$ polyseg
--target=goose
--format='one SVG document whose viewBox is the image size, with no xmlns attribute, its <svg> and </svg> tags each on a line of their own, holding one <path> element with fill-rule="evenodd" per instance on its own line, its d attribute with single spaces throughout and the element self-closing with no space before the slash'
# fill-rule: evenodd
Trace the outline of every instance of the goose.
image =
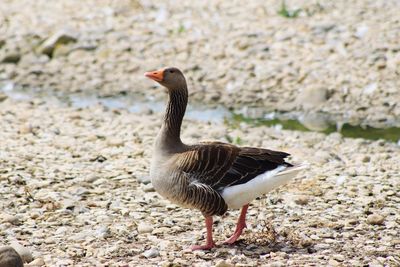
<svg viewBox="0 0 400 267">
<path fill-rule="evenodd" d="M 204 217 L 207 231 L 206 244 L 192 246 L 191 250 L 209 250 L 216 246 L 212 236 L 213 215 L 222 215 L 229 209 L 242 209 L 237 222 L 236 229 L 231 237 L 225 241 L 225 244 L 232 244 L 236 242 L 246 226 L 246 214 L 251 201 L 286 183 L 294 177 L 300 170 L 304 169 L 304 165 L 294 165 L 284 160 L 290 155 L 288 153 L 261 148 L 249 147 L 239 147 L 232 144 L 220 142 L 201 142 L 197 144 L 187 145 L 182 142 L 180 136 L 182 122 L 188 102 L 188 92 L 186 80 L 182 72 L 177 67 L 167 67 L 155 71 L 145 72 L 145 76 L 157 82 L 166 88 L 169 96 L 161 128 L 155 140 L 150 167 L 150 175 L 152 184 L 157 193 L 171 202 L 187 208 L 200 210 Z"/>
</svg>

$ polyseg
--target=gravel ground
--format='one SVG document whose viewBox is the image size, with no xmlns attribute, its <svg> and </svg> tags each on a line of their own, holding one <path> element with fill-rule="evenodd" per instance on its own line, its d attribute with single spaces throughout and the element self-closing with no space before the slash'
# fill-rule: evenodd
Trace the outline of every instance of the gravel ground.
<svg viewBox="0 0 400 267">
<path fill-rule="evenodd" d="M 326 112 L 334 121 L 371 124 L 376 126 L 400 124 L 400 45 L 400 22 L 398 15 L 400 4 L 398 0 L 316 1 L 287 1 L 287 10 L 292 11 L 300 9 L 297 18 L 287 18 L 279 15 L 280 1 L 268 5 L 264 1 L 248 0 L 244 6 L 243 1 L 174 1 L 104 0 L 72 1 L 22 0 L 16 1 L 2 0 L 0 4 L 0 61 L 18 63 L 0 64 L 0 79 L 14 81 L 18 86 L 35 87 L 64 92 L 91 91 L 105 96 L 135 91 L 150 96 L 158 96 L 148 89 L 153 84 L 143 79 L 142 72 L 168 65 L 172 65 L 182 68 L 190 79 L 191 91 L 194 100 L 210 103 L 221 103 L 229 107 L 262 106 L 264 111 L 299 111 Z"/>
<path fill-rule="evenodd" d="M 201 213 L 173 206 L 159 197 L 148 182 L 148 169 L 152 143 L 160 124 L 161 113 L 136 115 L 123 110 L 112 110 L 99 106 L 83 109 L 56 105 L 37 99 L 27 102 L 18 102 L 8 99 L 0 103 L 0 167 L 0 243 L 7 244 L 17 241 L 26 248 L 33 258 L 50 266 L 134 266 L 138 265 L 187 266 L 232 266 L 301 266 L 306 265 L 325 266 L 399 266 L 398 252 L 400 248 L 399 209 L 400 205 L 399 180 L 400 147 L 393 143 L 343 138 L 337 133 L 326 136 L 322 134 L 287 131 L 272 128 L 241 125 L 237 128 L 196 121 L 185 121 L 183 135 L 184 141 L 240 139 L 244 144 L 285 150 L 292 153 L 294 161 L 308 161 L 311 167 L 288 185 L 252 203 L 248 218 L 248 227 L 241 242 L 232 247 L 221 246 L 209 252 L 190 252 L 189 246 L 203 241 L 205 236 L 204 222 Z M 216 240 L 221 242 L 232 232 L 239 211 L 231 211 L 226 216 L 216 219 L 215 228 Z"/>
<path fill-rule="evenodd" d="M 160 125 L 162 115 L 149 108 L 138 114 L 122 109 L 114 110 L 100 105 L 81 108 L 72 107 L 45 97 L 16 101 L 0 91 L 0 251 L 10 244 L 30 266 L 233 266 L 400 266 L 400 189 L 400 143 L 343 138 L 339 133 L 327 135 L 311 132 L 284 131 L 278 128 L 256 127 L 244 124 L 234 125 L 192 120 L 185 120 L 183 139 L 188 142 L 211 139 L 289 151 L 297 162 L 308 161 L 310 166 L 290 184 L 252 203 L 248 218 L 248 228 L 240 242 L 234 246 L 221 246 L 209 252 L 190 252 L 189 246 L 205 239 L 204 221 L 200 213 L 180 208 L 160 198 L 149 183 L 148 170 L 152 144 Z M 395 0 L 361 1 L 286 1 L 290 12 L 301 9 L 295 19 L 278 16 L 279 2 L 267 6 L 264 1 L 190 1 L 86 0 L 33 1 L 27 0 L 1 0 L 0 5 L 0 88 L 4 91 L 21 88 L 45 90 L 49 94 L 70 94 L 79 92 L 101 96 L 119 96 L 139 93 L 153 100 L 166 98 L 161 90 L 151 90 L 155 84 L 143 79 L 143 72 L 167 65 L 177 66 L 184 70 L 189 81 L 192 103 L 232 107 L 238 110 L 259 106 L 263 111 L 295 112 L 337 122 L 365 123 L 377 126 L 400 126 L 400 22 L 398 14 L 400 2 Z M 226 216 L 215 219 L 215 239 L 220 242 L 232 233 L 239 211 L 231 211 Z"/>
</svg>

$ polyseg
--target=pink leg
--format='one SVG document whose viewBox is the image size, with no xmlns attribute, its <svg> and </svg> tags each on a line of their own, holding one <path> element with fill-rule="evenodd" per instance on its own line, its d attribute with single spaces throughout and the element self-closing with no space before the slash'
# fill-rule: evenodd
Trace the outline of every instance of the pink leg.
<svg viewBox="0 0 400 267">
<path fill-rule="evenodd" d="M 216 246 L 213 240 L 212 234 L 212 230 L 213 220 L 212 216 L 208 216 L 210 217 L 205 217 L 206 226 L 207 232 L 207 241 L 205 245 L 196 245 L 191 247 L 192 251 L 197 250 L 209 250 Z"/>
<path fill-rule="evenodd" d="M 232 244 L 237 241 L 237 240 L 240 236 L 242 233 L 243 229 L 247 227 L 246 225 L 245 218 L 246 220 L 246 215 L 249 204 L 247 204 L 242 207 L 241 213 L 238 220 L 237 224 L 236 229 L 232 236 L 223 243 L 228 244 Z"/>
</svg>

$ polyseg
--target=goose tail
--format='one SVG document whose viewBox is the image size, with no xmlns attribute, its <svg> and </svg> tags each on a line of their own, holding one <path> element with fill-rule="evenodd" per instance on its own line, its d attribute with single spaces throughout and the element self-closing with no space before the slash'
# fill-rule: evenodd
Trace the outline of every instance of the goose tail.
<svg viewBox="0 0 400 267">
<path fill-rule="evenodd" d="M 247 204 L 254 199 L 275 189 L 287 183 L 297 175 L 301 171 L 308 168 L 308 163 L 303 163 L 287 167 L 282 165 L 274 169 L 261 174 L 248 182 L 244 184 L 237 185 L 226 188 L 222 193 L 222 196 L 230 208 L 239 208 L 244 205 Z"/>
</svg>

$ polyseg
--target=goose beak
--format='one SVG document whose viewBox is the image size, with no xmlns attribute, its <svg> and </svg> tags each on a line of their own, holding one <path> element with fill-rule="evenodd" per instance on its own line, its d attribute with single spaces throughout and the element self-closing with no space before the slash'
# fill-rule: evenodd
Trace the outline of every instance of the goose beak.
<svg viewBox="0 0 400 267">
<path fill-rule="evenodd" d="M 164 71 L 163 69 L 160 70 L 148 72 L 147 71 L 144 75 L 149 78 L 155 81 L 159 82 L 163 81 Z"/>
</svg>

